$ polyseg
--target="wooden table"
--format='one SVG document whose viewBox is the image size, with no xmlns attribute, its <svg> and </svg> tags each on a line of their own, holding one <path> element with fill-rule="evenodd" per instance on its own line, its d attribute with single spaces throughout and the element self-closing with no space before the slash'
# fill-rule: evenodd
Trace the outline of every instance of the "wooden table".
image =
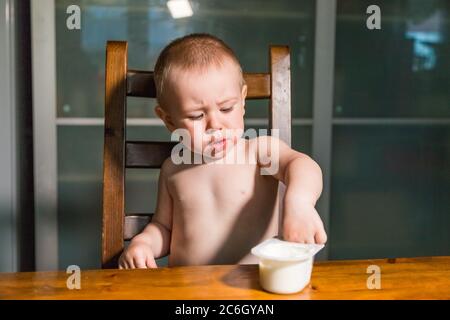
<svg viewBox="0 0 450 320">
<path fill-rule="evenodd" d="M 450 299 L 450 257 L 426 257 L 424 258 L 413 258 L 316 262 L 314 266 L 311 283 L 300 293 L 289 295 L 279 295 L 267 293 L 260 288 L 258 281 L 258 265 L 236 265 L 202 266 L 164 268 L 148 270 L 99 270 L 81 271 L 81 290 L 69 290 L 65 284 L 70 274 L 62 272 L 0 273 L 0 299 L 165 299 L 315 299 Z M 381 289 L 367 289 L 367 280 L 371 273 L 366 273 L 369 265 L 378 265 L 381 271 Z"/>
</svg>

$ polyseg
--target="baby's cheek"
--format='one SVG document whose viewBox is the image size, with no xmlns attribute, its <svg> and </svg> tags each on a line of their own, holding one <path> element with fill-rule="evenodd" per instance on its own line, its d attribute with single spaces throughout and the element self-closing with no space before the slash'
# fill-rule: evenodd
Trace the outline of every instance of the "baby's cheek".
<svg viewBox="0 0 450 320">
<path fill-rule="evenodd" d="M 239 138 L 242 137 L 242 136 L 244 132 L 243 126 L 242 128 L 237 129 L 235 133 L 235 136 Z"/>
<path fill-rule="evenodd" d="M 204 129 L 203 126 L 200 121 L 196 122 L 194 124 L 193 130 L 190 131 L 191 135 L 191 139 L 194 143 L 196 148 L 198 148 L 202 146 L 204 138 L 203 137 L 204 133 Z"/>
<path fill-rule="evenodd" d="M 237 143 L 238 140 L 243 136 L 244 130 L 243 128 L 236 128 L 238 129 L 233 129 L 230 135 L 229 136 L 232 140 L 233 142 Z"/>
</svg>

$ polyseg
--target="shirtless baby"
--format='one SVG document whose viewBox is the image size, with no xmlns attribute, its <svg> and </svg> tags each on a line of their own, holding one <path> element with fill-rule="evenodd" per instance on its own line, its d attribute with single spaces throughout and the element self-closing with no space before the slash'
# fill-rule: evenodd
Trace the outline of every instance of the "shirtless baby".
<svg viewBox="0 0 450 320">
<path fill-rule="evenodd" d="M 322 191 L 322 174 L 318 165 L 308 156 L 292 149 L 275 137 L 263 136 L 247 139 L 243 138 L 245 106 L 247 89 L 239 62 L 230 48 L 220 40 L 210 35 L 194 34 L 173 41 L 161 52 L 155 67 L 155 81 L 158 104 L 154 109 L 170 132 L 182 129 L 189 134 L 191 142 L 183 141 L 191 155 L 201 155 L 201 162 L 177 163 L 171 156 L 163 163 L 160 174 L 157 207 L 152 220 L 141 233 L 134 237 L 119 259 L 119 268 L 157 268 L 155 259 L 169 255 L 169 266 L 185 265 L 257 263 L 257 259 L 250 254 L 250 249 L 264 240 L 278 235 L 279 226 L 277 189 L 279 180 L 286 185 L 280 229 L 284 240 L 305 243 L 325 243 L 327 238 L 322 222 L 314 206 Z M 261 174 L 261 168 L 278 168 L 269 174 Z M 260 147 L 277 145 L 277 152 L 268 148 Z M 271 163 L 266 162 L 268 150 Z M 235 159 L 245 159 L 244 163 Z"/>
</svg>

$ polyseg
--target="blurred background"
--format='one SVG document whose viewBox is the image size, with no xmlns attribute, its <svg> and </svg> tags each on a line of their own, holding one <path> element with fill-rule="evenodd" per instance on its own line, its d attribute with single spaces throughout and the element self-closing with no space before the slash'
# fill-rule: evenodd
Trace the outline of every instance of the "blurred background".
<svg viewBox="0 0 450 320">
<path fill-rule="evenodd" d="M 107 40 L 127 40 L 129 47 L 129 69 L 152 70 L 160 50 L 173 39 L 194 32 L 206 32 L 220 37 L 234 49 L 246 72 L 268 72 L 268 47 L 272 44 L 289 45 L 291 50 L 292 96 L 292 147 L 318 160 L 324 172 L 324 191 L 317 208 L 325 223 L 330 240 L 319 259 L 357 259 L 443 255 L 450 255 L 450 4 L 447 0 L 277 0 L 194 0 L 186 1 L 192 10 L 190 15 L 178 19 L 163 0 L 0 0 L 0 147 L 0 271 L 63 269 L 74 263 L 84 269 L 100 268 L 105 47 Z M 170 135 L 153 113 L 155 100 L 128 97 L 128 117 L 127 138 L 135 140 L 170 140 Z M 127 170 L 126 212 L 154 212 L 159 170 Z M 267 128 L 268 101 L 247 102 L 246 128 Z M 369 30 L 366 25 L 368 6 L 374 4 L 381 9 L 381 30 Z M 81 29 L 70 29 L 66 26 L 69 5 L 80 6 Z"/>
</svg>

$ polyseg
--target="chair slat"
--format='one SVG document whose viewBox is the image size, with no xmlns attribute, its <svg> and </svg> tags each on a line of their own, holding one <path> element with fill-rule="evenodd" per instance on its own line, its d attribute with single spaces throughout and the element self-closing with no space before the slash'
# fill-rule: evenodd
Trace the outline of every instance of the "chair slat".
<svg viewBox="0 0 450 320">
<path fill-rule="evenodd" d="M 246 83 L 248 88 L 247 99 L 267 99 L 271 97 L 270 80 L 270 74 L 264 73 L 244 73 L 244 79 Z"/>
<path fill-rule="evenodd" d="M 269 62 L 271 77 L 271 84 L 272 96 L 270 100 L 269 115 L 269 127 L 272 129 L 279 129 L 279 138 L 289 146 L 291 146 L 291 96 L 290 61 L 290 51 L 288 46 L 270 46 Z M 286 187 L 281 181 L 278 186 L 278 212 L 283 212 L 284 208 L 284 201 L 283 203 Z M 279 215 L 278 220 L 279 230 L 278 235 L 283 236 L 282 221 L 282 215 Z"/>
<path fill-rule="evenodd" d="M 155 98 L 156 96 L 156 90 L 153 78 L 153 72 L 149 71 L 128 70 L 127 75 L 127 96 Z"/>
<path fill-rule="evenodd" d="M 172 149 L 178 142 L 163 142 L 157 141 L 153 142 L 143 141 L 126 141 L 126 168 L 160 168 L 166 158 L 170 157 Z"/>
<path fill-rule="evenodd" d="M 125 216 L 124 235 L 124 240 L 127 241 L 131 240 L 132 238 L 141 232 L 152 219 L 153 215 L 152 213 L 149 213 L 145 214 L 128 214 Z"/>
<path fill-rule="evenodd" d="M 125 177 L 124 160 L 125 121 L 126 117 L 126 84 L 127 62 L 127 42 L 108 41 L 107 45 L 105 85 L 105 116 L 104 139 L 103 178 L 103 194 L 102 249 L 102 265 L 104 268 L 111 267 L 117 267 L 117 260 L 123 248 L 123 214 L 125 206 L 124 200 L 124 181 Z"/>
<path fill-rule="evenodd" d="M 271 81 L 272 95 L 270 102 L 270 109 L 269 127 L 275 129 L 279 129 L 279 138 L 285 142 L 290 146 L 291 144 L 291 89 L 290 85 L 291 81 L 290 76 L 290 52 L 288 46 L 272 46 L 270 50 Z"/>
<path fill-rule="evenodd" d="M 127 96 L 155 98 L 156 96 L 156 91 L 153 79 L 153 72 L 149 71 L 128 70 L 127 75 Z M 270 74 L 264 73 L 245 73 L 244 78 L 248 87 L 247 99 L 263 99 L 270 98 Z"/>
</svg>

